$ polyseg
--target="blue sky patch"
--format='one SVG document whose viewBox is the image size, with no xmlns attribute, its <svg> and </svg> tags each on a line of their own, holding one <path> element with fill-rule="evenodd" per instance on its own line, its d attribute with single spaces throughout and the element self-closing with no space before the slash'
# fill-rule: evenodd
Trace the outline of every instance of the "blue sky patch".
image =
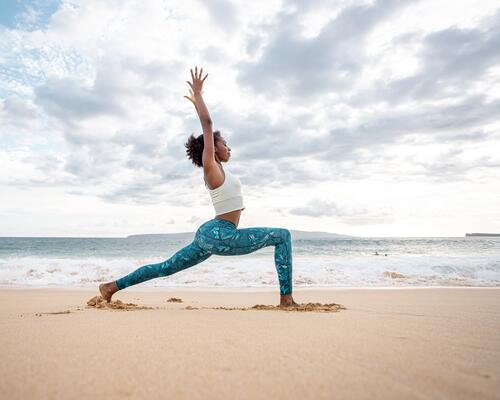
<svg viewBox="0 0 500 400">
<path fill-rule="evenodd" d="M 53 13 L 57 11 L 61 2 L 58 0 L 36 0 L 32 1 L 14 0 L 2 0 L 0 3 L 0 24 L 10 29 L 19 28 L 28 30 L 32 30 L 47 27 L 49 20 Z"/>
</svg>

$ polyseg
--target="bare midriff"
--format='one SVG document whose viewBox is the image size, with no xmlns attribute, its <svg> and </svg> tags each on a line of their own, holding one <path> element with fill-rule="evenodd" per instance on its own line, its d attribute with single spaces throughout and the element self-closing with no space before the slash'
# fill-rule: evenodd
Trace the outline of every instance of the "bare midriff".
<svg viewBox="0 0 500 400">
<path fill-rule="evenodd" d="M 233 223 L 237 228 L 238 226 L 242 210 L 235 210 L 233 211 L 215 216 L 215 219 L 221 219 L 229 221 Z"/>
</svg>

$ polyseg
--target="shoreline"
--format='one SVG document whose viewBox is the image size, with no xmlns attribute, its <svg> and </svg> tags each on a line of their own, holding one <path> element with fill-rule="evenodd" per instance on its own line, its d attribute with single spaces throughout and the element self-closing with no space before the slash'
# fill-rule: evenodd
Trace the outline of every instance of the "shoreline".
<svg viewBox="0 0 500 400">
<path fill-rule="evenodd" d="M 336 287 L 318 286 L 305 287 L 303 286 L 294 287 L 294 291 L 308 291 L 353 290 L 398 290 L 441 289 L 500 289 L 500 286 L 411 286 L 340 286 Z M 127 291 L 184 291 L 217 292 L 217 291 L 234 293 L 243 292 L 278 292 L 278 288 L 274 289 L 269 287 L 194 287 L 168 286 L 146 286 L 144 287 L 131 287 L 124 289 Z M 95 287 L 89 286 L 81 286 L 71 285 L 67 286 L 59 285 L 49 286 L 15 285 L 0 285 L 0 290 L 85 290 L 89 291 L 94 289 L 98 291 L 99 284 L 104 282 L 98 282 Z"/>
</svg>

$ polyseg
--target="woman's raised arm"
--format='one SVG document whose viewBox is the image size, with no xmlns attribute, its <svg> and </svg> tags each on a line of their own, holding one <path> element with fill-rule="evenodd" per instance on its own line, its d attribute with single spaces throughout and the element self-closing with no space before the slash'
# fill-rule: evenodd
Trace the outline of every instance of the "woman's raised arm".
<svg viewBox="0 0 500 400">
<path fill-rule="evenodd" d="M 194 104 L 202 126 L 204 138 L 204 149 L 202 159 L 204 168 L 216 163 L 215 162 L 215 151 L 214 138 L 212 128 L 212 121 L 206 105 L 202 96 L 202 92 L 203 84 L 208 75 L 201 79 L 203 69 L 201 68 L 198 75 L 197 67 L 195 67 L 195 73 L 191 70 L 192 82 L 187 81 L 191 88 L 190 93 L 192 97 L 184 96 Z"/>
<path fill-rule="evenodd" d="M 194 75 L 192 70 L 190 70 L 192 79 L 193 82 L 186 81 L 191 86 L 190 92 L 190 96 L 183 96 L 193 103 L 199 116 L 203 128 L 207 124 L 212 124 L 212 122 L 207 108 L 202 97 L 202 92 L 203 84 L 208 75 L 208 73 L 202 80 L 201 78 L 203 69 L 200 69 L 199 75 L 196 66 Z"/>
</svg>

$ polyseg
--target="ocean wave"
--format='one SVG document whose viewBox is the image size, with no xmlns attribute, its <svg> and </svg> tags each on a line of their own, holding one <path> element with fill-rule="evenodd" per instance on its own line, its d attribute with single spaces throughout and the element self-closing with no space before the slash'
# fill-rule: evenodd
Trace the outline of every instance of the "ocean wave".
<svg viewBox="0 0 500 400">
<path fill-rule="evenodd" d="M 383 257 L 369 256 L 365 257 L 301 256 L 293 255 L 293 275 L 294 287 L 353 287 L 422 286 L 500 286 L 500 256 L 409 256 Z M 165 260 L 151 257 L 106 258 L 102 257 L 68 258 L 46 257 L 5 257 L 0 259 L 0 285 L 55 286 L 67 287 L 76 286 L 94 287 L 100 283 L 117 279 L 144 265 L 161 262 Z M 213 256 L 202 263 L 167 277 L 162 277 L 142 283 L 141 286 L 158 287 L 279 287 L 272 254 L 254 254 L 245 256 L 229 257 Z"/>
</svg>

